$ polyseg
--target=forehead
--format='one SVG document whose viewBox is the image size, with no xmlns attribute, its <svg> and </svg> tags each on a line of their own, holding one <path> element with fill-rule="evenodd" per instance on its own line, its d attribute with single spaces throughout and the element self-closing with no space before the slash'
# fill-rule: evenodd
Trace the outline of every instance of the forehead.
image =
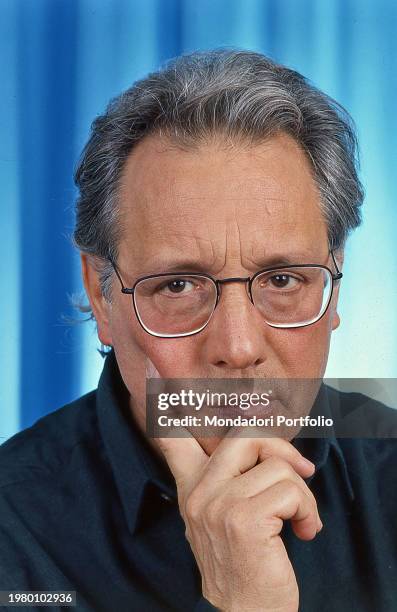
<svg viewBox="0 0 397 612">
<path fill-rule="evenodd" d="M 120 200 L 123 236 L 120 246 L 120 255 L 131 268 L 148 272 L 157 272 L 162 262 L 173 261 L 187 254 L 209 268 L 219 266 L 226 261 L 228 254 L 240 259 L 243 266 L 255 268 L 260 259 L 277 255 L 301 255 L 301 259 L 318 257 L 327 252 L 327 239 L 326 226 L 319 205 L 319 195 L 308 159 L 296 142 L 286 134 L 279 134 L 258 145 L 229 144 L 216 140 L 185 151 L 159 136 L 149 136 L 137 146 L 126 163 L 121 183 Z"/>
</svg>

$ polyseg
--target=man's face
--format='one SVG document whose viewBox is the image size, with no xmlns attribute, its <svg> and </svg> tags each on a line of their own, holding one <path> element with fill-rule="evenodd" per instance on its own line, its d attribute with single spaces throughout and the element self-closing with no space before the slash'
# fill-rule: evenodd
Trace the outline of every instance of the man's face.
<svg viewBox="0 0 397 612">
<path fill-rule="evenodd" d="M 283 264 L 315 263 L 334 268 L 329 255 L 326 225 L 319 208 L 319 194 L 306 156 L 291 137 L 279 134 L 256 146 L 238 144 L 226 146 L 221 138 L 192 150 L 182 150 L 156 135 L 148 137 L 137 146 L 127 162 L 122 179 L 121 202 L 123 231 L 118 266 L 125 285 L 131 287 L 138 277 L 157 273 L 200 270 L 218 278 L 251 276 L 260 269 Z M 112 305 L 107 304 L 100 296 L 94 270 L 84 262 L 85 281 L 97 321 L 100 339 L 104 344 L 113 345 L 122 376 L 131 396 L 131 407 L 138 422 L 144 429 L 145 415 L 145 377 L 156 375 L 166 378 L 313 378 L 322 376 L 326 366 L 331 331 L 340 324 L 336 312 L 337 290 L 325 316 L 316 323 L 306 327 L 287 329 L 273 328 L 266 324 L 258 310 L 252 305 L 243 282 L 222 285 L 220 301 L 207 328 L 194 336 L 171 339 L 154 337 L 145 332 L 137 321 L 130 297 L 121 293 L 118 278 L 114 279 Z M 210 438 L 199 441 L 210 454 L 218 442 Z"/>
</svg>

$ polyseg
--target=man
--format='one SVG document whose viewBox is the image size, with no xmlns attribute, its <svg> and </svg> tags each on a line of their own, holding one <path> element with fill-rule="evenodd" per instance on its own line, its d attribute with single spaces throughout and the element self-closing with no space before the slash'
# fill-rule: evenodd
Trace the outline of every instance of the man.
<svg viewBox="0 0 397 612">
<path fill-rule="evenodd" d="M 145 428 L 146 378 L 321 379 L 326 368 L 331 332 L 339 326 L 337 307 L 345 240 L 359 222 L 363 194 L 355 168 L 356 143 L 349 118 L 339 106 L 308 83 L 301 75 L 252 52 L 219 51 L 182 57 L 138 83 L 115 100 L 95 122 L 76 174 L 79 196 L 74 240 L 81 253 L 84 283 L 101 343 L 111 348 L 97 390 L 50 415 L 1 446 L 0 577 L 2 590 L 76 591 L 78 610 L 176 610 L 273 611 L 364 610 L 391 611 L 397 609 L 396 490 L 393 469 L 397 455 L 394 440 L 316 438 L 244 437 L 243 433 L 219 437 L 150 438 Z M 331 415 L 337 403 L 342 413 L 350 411 L 362 400 L 328 390 L 325 403 Z M 321 276 L 321 296 L 309 289 L 308 272 Z M 304 290 L 314 299 L 303 301 Z"/>
</svg>

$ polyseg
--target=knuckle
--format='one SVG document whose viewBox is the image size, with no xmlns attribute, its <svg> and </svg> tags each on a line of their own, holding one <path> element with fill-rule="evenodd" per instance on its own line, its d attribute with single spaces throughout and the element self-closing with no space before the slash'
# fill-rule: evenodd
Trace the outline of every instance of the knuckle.
<svg viewBox="0 0 397 612">
<path fill-rule="evenodd" d="M 288 462 L 281 458 L 276 456 L 273 456 L 266 460 L 266 466 L 274 472 L 277 472 L 279 476 L 283 479 L 291 478 L 295 473 L 295 472 L 291 466 Z"/>
<path fill-rule="evenodd" d="M 298 482 L 294 481 L 284 481 L 283 485 L 284 487 L 281 494 L 287 503 L 296 504 L 297 502 L 300 506 L 305 508 L 307 512 L 311 515 L 317 515 L 317 503 L 314 496 L 309 489 L 310 495 L 308 495 L 302 488 Z"/>
<path fill-rule="evenodd" d="M 301 488 L 295 481 L 291 480 L 286 480 L 281 483 L 282 494 L 286 499 L 291 500 L 295 500 L 298 498 L 302 498 L 303 493 Z"/>
<path fill-rule="evenodd" d="M 311 490 L 307 487 L 308 495 L 311 503 L 317 512 L 317 502 L 315 497 Z"/>
<path fill-rule="evenodd" d="M 195 489 L 186 499 L 184 505 L 184 515 L 189 522 L 194 523 L 198 522 L 200 518 L 201 514 L 201 502 L 199 493 Z"/>
<path fill-rule="evenodd" d="M 317 503 L 316 499 L 314 495 L 308 486 L 303 479 L 299 479 L 303 485 L 301 484 L 302 491 L 303 493 L 306 497 L 310 505 L 317 511 Z"/>
</svg>

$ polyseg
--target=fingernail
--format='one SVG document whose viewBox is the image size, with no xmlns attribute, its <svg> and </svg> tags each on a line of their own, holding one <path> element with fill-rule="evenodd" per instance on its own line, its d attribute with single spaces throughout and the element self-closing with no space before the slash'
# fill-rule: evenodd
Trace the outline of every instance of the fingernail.
<svg viewBox="0 0 397 612">
<path fill-rule="evenodd" d="M 320 518 L 318 518 L 318 532 L 321 531 L 322 527 L 323 529 L 323 524 Z"/>
</svg>

